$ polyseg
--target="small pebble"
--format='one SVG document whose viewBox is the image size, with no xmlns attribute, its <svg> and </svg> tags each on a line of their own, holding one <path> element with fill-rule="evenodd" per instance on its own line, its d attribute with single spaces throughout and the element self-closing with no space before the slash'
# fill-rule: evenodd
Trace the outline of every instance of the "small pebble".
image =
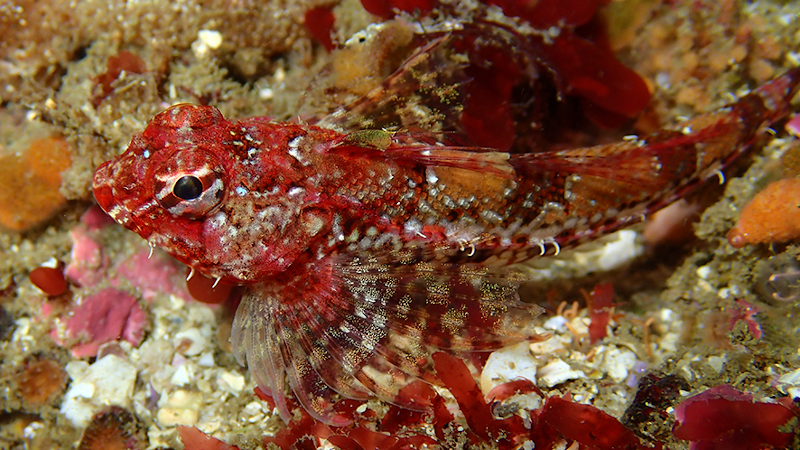
<svg viewBox="0 0 800 450">
<path fill-rule="evenodd" d="M 159 403 L 161 407 L 157 414 L 157 419 L 159 424 L 164 427 L 179 425 L 195 425 L 199 419 L 199 411 L 202 404 L 201 394 L 184 390 L 178 390 L 167 396 L 163 396 Z"/>
</svg>

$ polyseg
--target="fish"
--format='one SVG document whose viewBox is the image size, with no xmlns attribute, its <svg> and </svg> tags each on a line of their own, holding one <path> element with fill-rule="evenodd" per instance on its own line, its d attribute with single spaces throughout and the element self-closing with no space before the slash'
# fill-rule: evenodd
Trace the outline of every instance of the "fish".
<svg viewBox="0 0 800 450">
<path fill-rule="evenodd" d="M 156 115 L 122 154 L 98 167 L 92 180 L 96 202 L 115 221 L 209 278 L 247 286 L 234 318 L 231 342 L 238 363 L 247 366 L 259 388 L 273 398 L 280 416 L 288 423 L 292 418 L 285 385 L 311 417 L 330 425 L 345 426 L 352 420 L 335 407 L 339 399 L 364 400 L 373 396 L 408 409 L 423 410 L 430 406 L 397 394 L 414 379 L 438 385 L 431 357 L 436 350 L 457 354 L 492 350 L 520 341 L 542 339 L 532 325 L 544 308 L 520 299 L 519 286 L 528 279 L 515 265 L 537 258 L 548 257 L 626 227 L 702 187 L 708 179 L 723 179 L 723 170 L 747 151 L 768 126 L 788 113 L 800 80 L 800 68 L 794 69 L 724 107 L 649 135 L 586 148 L 511 151 L 473 145 L 456 132 L 415 127 L 408 120 L 393 128 L 382 126 L 401 106 L 398 102 L 424 90 L 419 75 L 443 63 L 451 36 L 437 35 L 414 53 L 374 92 L 316 121 L 277 121 L 262 117 L 228 120 L 212 105 L 177 104 Z M 431 76 L 456 90 L 470 82 L 458 67 Z"/>
</svg>

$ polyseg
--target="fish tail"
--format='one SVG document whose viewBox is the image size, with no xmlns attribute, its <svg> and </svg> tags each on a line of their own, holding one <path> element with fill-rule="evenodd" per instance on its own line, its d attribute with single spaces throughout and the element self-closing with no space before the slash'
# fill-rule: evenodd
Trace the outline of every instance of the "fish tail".
<svg viewBox="0 0 800 450">
<path fill-rule="evenodd" d="M 550 205 L 560 205 L 547 211 L 549 221 L 540 226 L 559 231 L 550 238 L 562 248 L 570 247 L 627 226 L 695 191 L 710 179 L 726 180 L 722 171 L 752 148 L 755 141 L 770 125 L 791 112 L 791 99 L 800 87 L 800 68 L 794 69 L 756 89 L 731 104 L 647 136 L 632 136 L 620 142 L 579 149 L 512 155 L 509 161 L 520 179 L 537 192 L 547 192 Z M 540 220 L 543 211 L 534 207 L 528 216 Z M 589 223 L 584 218 L 593 218 Z"/>
</svg>

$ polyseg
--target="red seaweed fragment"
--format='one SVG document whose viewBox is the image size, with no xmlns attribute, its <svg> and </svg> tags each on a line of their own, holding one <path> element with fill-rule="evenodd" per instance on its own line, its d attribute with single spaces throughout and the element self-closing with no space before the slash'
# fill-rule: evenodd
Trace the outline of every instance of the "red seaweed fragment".
<svg viewBox="0 0 800 450">
<path fill-rule="evenodd" d="M 591 20 L 600 6 L 606 2 L 602 0 L 570 0 L 550 1 L 546 0 L 535 2 L 516 0 L 487 0 L 486 4 L 499 6 L 506 14 L 524 19 L 536 28 L 543 29 L 558 24 L 561 20 L 565 24 L 571 26 L 583 25 Z"/>
<path fill-rule="evenodd" d="M 741 392 L 728 385 L 721 385 L 707 390 L 684 401 L 675 408 L 676 423 L 673 428 L 673 435 L 677 438 L 693 442 L 691 449 L 700 450 L 753 450 L 767 448 L 781 449 L 791 447 L 792 440 L 797 440 L 797 412 L 779 403 L 756 402 L 750 395 Z M 793 432 L 790 426 L 796 427 Z"/>
<path fill-rule="evenodd" d="M 534 392 L 543 397 L 544 397 L 544 393 L 531 381 L 527 379 L 517 379 L 494 387 L 487 393 L 486 397 L 489 402 L 500 402 L 513 396 L 519 394 Z"/>
<path fill-rule="evenodd" d="M 239 450 L 239 447 L 230 445 L 218 439 L 211 437 L 194 427 L 185 426 L 179 425 L 177 428 L 180 438 L 186 449 L 197 450 Z"/>
<path fill-rule="evenodd" d="M 510 101 L 513 89 L 520 79 L 522 74 L 520 69 L 511 57 L 494 47 L 484 47 L 476 50 L 477 58 L 484 65 L 471 65 L 466 71 L 467 75 L 477 82 L 467 84 L 463 111 L 460 119 L 466 134 L 472 142 L 505 151 L 511 148 L 515 139 L 515 123 L 511 108 Z"/>
<path fill-rule="evenodd" d="M 533 3 L 516 0 L 488 0 L 487 3 L 500 6 L 506 14 L 524 19 L 535 28 L 544 30 L 553 27 L 561 27 L 558 35 L 550 45 L 540 38 L 536 46 L 542 53 L 541 58 L 560 81 L 562 89 L 568 94 L 576 95 L 583 99 L 582 106 L 586 115 L 599 126 L 615 127 L 642 111 L 650 99 L 649 89 L 641 77 L 616 59 L 611 48 L 604 23 L 598 14 L 599 7 L 608 2 L 600 0 L 539 1 Z"/>
<path fill-rule="evenodd" d="M 486 46 L 479 36 L 467 41 L 463 49 L 471 61 L 465 72 L 472 81 L 464 86 L 465 97 L 461 119 L 463 131 L 475 144 L 507 151 L 513 147 L 514 137 L 526 143 L 528 148 L 541 148 L 543 143 L 555 144 L 563 139 L 563 130 L 578 126 L 587 118 L 596 125 L 605 128 L 619 127 L 639 114 L 650 101 L 651 93 L 643 78 L 616 58 L 609 41 L 604 21 L 598 10 L 606 1 L 598 0 L 542 1 L 532 2 L 517 0 L 484 0 L 485 4 L 499 6 L 506 15 L 517 17 L 528 22 L 534 29 L 550 31 L 524 34 L 517 30 L 505 29 L 519 41 L 509 46 Z M 362 0 L 362 4 L 367 11 L 387 19 L 393 18 L 395 11 L 426 13 L 437 7 L 445 13 L 455 6 L 430 0 Z M 490 19 L 486 12 L 477 11 L 473 23 L 506 28 Z M 488 26 L 481 33 L 488 35 L 497 31 Z M 581 113 L 576 114 L 570 102 L 576 105 Z M 530 78 L 536 79 L 535 83 L 525 83 Z M 526 76 L 521 76 L 523 71 L 531 72 Z"/>
<path fill-rule="evenodd" d="M 426 417 L 429 413 L 422 411 L 417 411 L 392 405 L 384 417 L 381 422 L 382 430 L 392 433 L 398 432 L 404 427 L 411 425 L 417 425 L 425 423 Z M 420 380 L 411 383 L 400 390 L 399 395 L 403 401 L 412 400 L 418 401 L 423 406 L 429 406 L 433 404 L 438 397 L 432 386 Z"/>
<path fill-rule="evenodd" d="M 33 284 L 48 296 L 52 297 L 60 295 L 67 291 L 68 285 L 62 269 L 43 266 L 33 269 L 29 274 L 29 278 L 32 284 Z"/>
<path fill-rule="evenodd" d="M 761 448 L 765 445 L 781 448 L 787 447 L 793 435 L 786 430 L 792 419 L 797 416 L 796 412 L 779 403 L 755 402 L 751 395 L 740 392 L 728 385 L 721 385 L 703 392 L 686 400 L 676 407 L 675 413 L 677 420 L 673 433 L 676 437 L 696 442 L 695 448 L 712 449 L 740 449 Z"/>
<path fill-rule="evenodd" d="M 101 102 L 111 94 L 114 89 L 112 85 L 122 74 L 123 72 L 135 74 L 141 74 L 147 71 L 147 67 L 143 59 L 137 55 L 129 51 L 121 50 L 116 56 L 112 56 L 107 60 L 107 71 L 94 78 L 95 83 L 100 87 L 100 92 L 94 97 L 93 102 L 95 107 L 99 106 Z"/>
<path fill-rule="evenodd" d="M 331 34 L 333 30 L 335 19 L 331 6 L 319 6 L 305 11 L 304 22 L 306 28 L 317 41 L 329 52 L 335 48 L 335 44 L 332 40 Z"/>
<path fill-rule="evenodd" d="M 589 447 L 606 450 L 643 448 L 635 434 L 612 416 L 593 406 L 575 403 L 558 397 L 551 397 L 547 401 L 539 417 L 548 425 L 554 428 L 563 437 Z"/>
<path fill-rule="evenodd" d="M 437 375 L 448 388 L 456 399 L 463 413 L 472 432 L 485 440 L 492 440 L 496 437 L 500 439 L 500 430 L 495 421 L 488 404 L 484 400 L 481 392 L 465 364 L 456 357 L 442 352 L 438 352 L 433 355 Z"/>
<path fill-rule="evenodd" d="M 337 402 L 337 410 L 354 421 L 345 427 L 331 427 L 315 420 L 292 400 L 289 409 L 300 413 L 301 417 L 273 436 L 263 438 L 263 445 L 273 444 L 281 449 L 316 449 L 323 440 L 343 450 L 363 450 L 379 448 L 383 450 L 406 450 L 422 448 L 449 448 L 452 430 L 459 430 L 467 448 L 478 448 L 487 445 L 503 450 L 517 449 L 527 445 L 545 449 L 571 442 L 577 442 L 583 448 L 599 450 L 631 450 L 644 448 L 634 433 L 613 417 L 593 406 L 574 403 L 565 398 L 553 397 L 547 399 L 544 406 L 525 415 L 512 415 L 506 418 L 494 417 L 492 407 L 504 398 L 519 393 L 535 392 L 544 396 L 534 384 L 527 380 L 516 380 L 495 388 L 492 400 L 487 402 L 463 360 L 443 352 L 432 354 L 438 378 L 455 398 L 465 419 L 457 419 L 448 409 L 444 400 L 426 383 L 420 381 L 408 384 L 401 394 L 428 406 L 427 411 L 412 411 L 393 406 L 377 424 L 374 412 L 368 409 L 356 414 L 357 401 L 347 400 Z M 256 392 L 260 399 L 269 401 L 269 396 Z M 431 426 L 435 432 L 435 437 L 425 433 Z M 347 408 L 341 406 L 349 401 Z M 655 448 L 661 448 L 657 441 Z"/>
<path fill-rule="evenodd" d="M 614 306 L 613 301 L 614 292 L 613 287 L 610 283 L 602 283 L 595 286 L 591 293 L 590 300 L 590 317 L 591 321 L 588 327 L 589 336 L 592 344 L 607 336 L 607 327 L 611 316 L 610 309 Z"/>
</svg>

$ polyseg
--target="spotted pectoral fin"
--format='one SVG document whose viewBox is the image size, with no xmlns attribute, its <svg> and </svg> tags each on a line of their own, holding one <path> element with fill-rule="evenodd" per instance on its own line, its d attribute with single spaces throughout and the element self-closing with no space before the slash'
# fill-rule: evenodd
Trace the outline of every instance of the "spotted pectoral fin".
<svg viewBox="0 0 800 450">
<path fill-rule="evenodd" d="M 285 373 L 291 387 L 303 407 L 318 420 L 337 425 L 347 424 L 347 419 L 335 411 L 335 402 L 339 397 L 364 398 L 371 393 L 387 401 L 411 409 L 423 409 L 427 406 L 401 396 L 398 392 L 409 382 L 419 378 L 435 383 L 430 355 L 438 349 L 459 352 L 492 350 L 506 344 L 536 337 L 530 321 L 542 311 L 540 307 L 519 302 L 516 286 L 524 279 L 516 272 L 475 266 L 420 262 L 409 260 L 335 257 L 321 263 L 311 271 L 282 286 L 256 286 L 240 306 L 234 325 L 233 342 L 239 361 L 247 361 L 257 381 L 278 396 L 283 395 L 279 385 Z"/>
<path fill-rule="evenodd" d="M 235 356 L 240 365 L 247 365 L 257 385 L 265 393 L 272 396 L 281 417 L 287 424 L 290 420 L 290 414 L 284 392 L 285 368 L 280 348 L 280 339 L 278 333 L 278 324 L 270 318 L 281 309 L 278 300 L 271 296 L 262 297 L 252 291 L 243 298 L 236 312 L 232 328 L 231 341 Z"/>
<path fill-rule="evenodd" d="M 231 338 L 232 346 L 238 362 L 247 365 L 255 381 L 261 390 L 272 396 L 283 422 L 289 423 L 292 418 L 284 391 L 284 381 L 288 379 L 290 387 L 302 407 L 316 419 L 332 425 L 341 426 L 348 424 L 350 420 L 338 414 L 334 409 L 337 396 L 366 399 L 368 391 L 344 371 L 340 363 L 330 361 L 330 351 L 324 346 L 320 347 L 315 336 L 321 334 L 317 301 L 322 299 L 305 297 L 312 292 L 305 292 L 295 286 L 280 287 L 268 286 L 255 286 L 242 300 L 236 312 Z M 323 322 L 322 326 L 331 327 L 333 323 Z M 285 298 L 285 295 L 301 297 Z"/>
</svg>

